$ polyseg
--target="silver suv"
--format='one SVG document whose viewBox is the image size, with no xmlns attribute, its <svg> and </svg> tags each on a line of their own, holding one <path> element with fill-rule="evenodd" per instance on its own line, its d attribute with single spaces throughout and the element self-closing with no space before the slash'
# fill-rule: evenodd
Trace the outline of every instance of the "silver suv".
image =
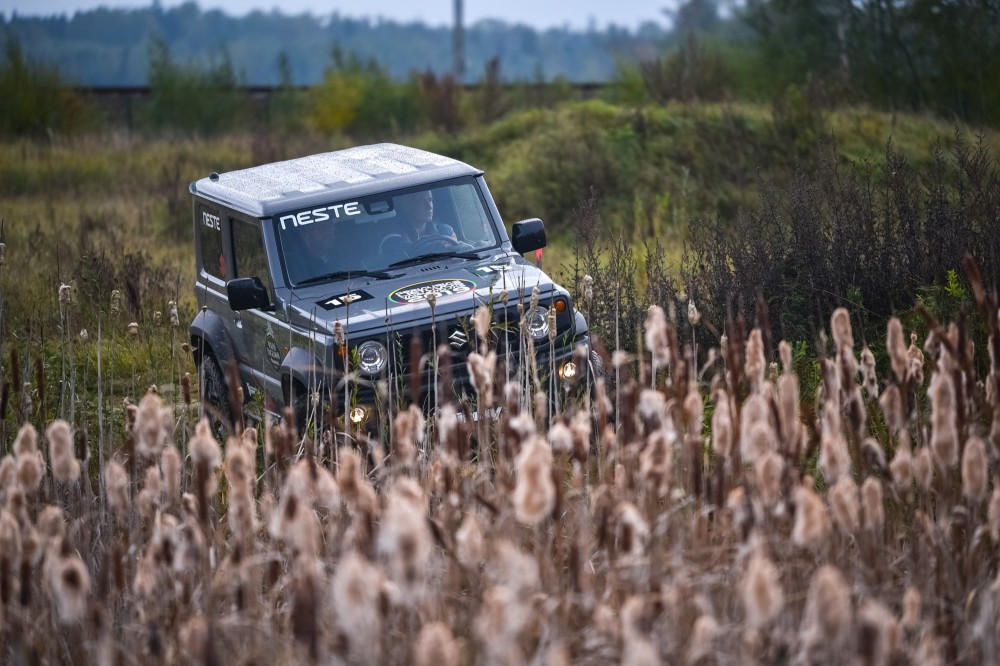
<svg viewBox="0 0 1000 666">
<path fill-rule="evenodd" d="M 216 407 L 220 429 L 235 414 L 232 408 L 256 405 L 276 415 L 290 405 L 302 425 L 315 407 L 359 427 L 376 428 L 380 403 L 416 401 L 428 412 L 443 401 L 466 401 L 476 410 L 465 361 L 479 347 L 470 317 L 482 305 L 493 309 L 489 343 L 506 375 L 556 391 L 579 380 L 591 355 L 587 324 L 567 292 L 521 255 L 541 249 L 546 243 L 544 227 L 538 218 L 516 222 L 509 238 L 480 169 L 437 154 L 393 144 L 379 144 L 331 152 L 209 176 L 192 183 L 199 312 L 189 327 L 194 359 L 201 369 L 203 396 Z M 228 390 L 229 366 L 238 369 L 239 390 Z M 449 364 L 441 363 L 437 351 L 446 345 Z M 443 366 L 449 367 L 447 386 L 442 386 Z M 533 360 L 529 373 L 524 360 L 530 350 Z"/>
</svg>

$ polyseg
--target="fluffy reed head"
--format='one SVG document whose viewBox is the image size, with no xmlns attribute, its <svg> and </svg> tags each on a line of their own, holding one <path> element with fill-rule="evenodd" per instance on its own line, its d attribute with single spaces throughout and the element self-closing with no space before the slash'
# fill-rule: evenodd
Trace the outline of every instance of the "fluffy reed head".
<svg viewBox="0 0 1000 666">
<path fill-rule="evenodd" d="M 775 566 L 763 553 L 758 551 L 751 558 L 740 584 L 740 594 L 746 613 L 746 618 L 749 625 L 756 629 L 764 628 L 772 622 L 782 610 L 784 602 L 784 592 L 781 584 L 779 571 Z"/>
<path fill-rule="evenodd" d="M 759 388 L 763 384 L 766 365 L 762 333 L 759 328 L 754 328 L 750 334 L 746 346 L 745 373 L 752 390 Z"/>
<path fill-rule="evenodd" d="M 932 408 L 931 419 L 932 431 L 930 447 L 937 463 L 943 468 L 948 468 L 956 464 L 958 453 L 958 434 L 956 422 L 954 385 L 949 377 L 941 373 L 933 373 L 929 393 Z"/>
<path fill-rule="evenodd" d="M 849 313 L 846 308 L 837 308 L 831 317 L 831 329 L 835 346 L 838 351 L 844 348 L 853 349 L 854 342 Z"/>
<path fill-rule="evenodd" d="M 835 524 L 845 533 L 852 534 L 856 531 L 859 525 L 859 515 L 860 509 L 858 497 L 858 489 L 851 476 L 842 476 L 830 489 L 828 495 L 831 513 Z"/>
<path fill-rule="evenodd" d="M 852 613 L 850 590 L 840 570 L 832 565 L 824 565 L 819 568 L 811 579 L 808 592 L 804 624 L 804 640 L 807 645 L 815 645 L 822 642 L 828 645 L 836 646 L 842 643 L 846 636 L 851 623 Z"/>
<path fill-rule="evenodd" d="M 50 424 L 46 430 L 46 435 L 49 442 L 50 459 L 52 464 L 52 472 L 55 479 L 60 482 L 76 481 L 80 475 L 80 462 L 74 457 L 73 438 L 70 426 L 65 420 L 57 419 Z"/>
<path fill-rule="evenodd" d="M 415 666 L 459 666 L 461 653 L 458 645 L 450 629 L 442 622 L 433 622 L 424 626 L 421 630 L 414 648 L 414 660 Z"/>
<path fill-rule="evenodd" d="M 533 436 L 523 446 L 516 459 L 517 481 L 513 496 L 515 515 L 520 522 L 530 525 L 536 525 L 548 516 L 554 508 L 556 496 L 556 490 L 552 475 L 552 464 L 551 451 L 546 441 L 538 436 Z"/>
<path fill-rule="evenodd" d="M 980 502 L 985 495 L 988 484 L 988 463 L 984 441 L 980 438 L 973 436 L 966 443 L 963 452 L 961 470 L 963 495 L 971 501 L 976 503 Z"/>
<path fill-rule="evenodd" d="M 795 516 L 792 533 L 792 542 L 799 546 L 814 549 L 820 547 L 825 541 L 830 530 L 830 520 L 822 500 L 809 485 L 799 485 L 794 492 Z"/>
<path fill-rule="evenodd" d="M 653 363 L 660 368 L 670 364 L 670 347 L 665 314 L 662 307 L 654 305 L 648 309 L 645 324 L 645 340 L 646 348 L 651 352 Z"/>
</svg>

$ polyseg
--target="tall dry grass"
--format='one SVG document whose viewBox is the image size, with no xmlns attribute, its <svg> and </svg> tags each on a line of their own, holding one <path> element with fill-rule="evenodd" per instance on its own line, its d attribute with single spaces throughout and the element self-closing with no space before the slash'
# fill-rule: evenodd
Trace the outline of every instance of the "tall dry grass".
<svg viewBox="0 0 1000 666">
<path fill-rule="evenodd" d="M 988 350 L 973 349 L 964 323 L 929 322 L 931 333 L 919 346 L 894 318 L 886 328 L 889 374 L 877 377 L 870 350 L 856 348 L 849 311 L 837 309 L 829 322 L 835 353 L 820 360 L 823 382 L 815 404 L 803 404 L 788 344 L 771 344 L 769 331 L 732 323 L 701 369 L 662 311 L 650 309 L 641 353 L 604 359 L 619 379 L 612 395 L 600 380 L 591 392 L 548 419 L 548 400 L 526 399 L 519 384 L 500 385 L 501 371 L 477 378 L 480 399 L 502 408 L 498 418 L 474 423 L 455 418 L 461 407 L 446 400 L 429 420 L 413 409 L 399 412 L 386 442 L 363 438 L 334 452 L 295 432 L 292 420 L 235 431 L 221 448 L 204 421 L 187 431 L 198 405 L 166 403 L 153 392 L 129 407 L 117 437 L 110 437 L 101 489 L 87 472 L 89 448 L 64 420 L 24 422 L 0 463 L 0 648 L 6 661 L 85 663 L 533 663 L 985 663 L 996 655 L 1000 617 L 1000 489 L 993 480 L 1000 443 L 1000 325 L 995 294 L 987 294 L 970 262 L 979 315 L 991 333 Z M 975 357 L 988 355 L 988 374 L 977 375 Z"/>
</svg>

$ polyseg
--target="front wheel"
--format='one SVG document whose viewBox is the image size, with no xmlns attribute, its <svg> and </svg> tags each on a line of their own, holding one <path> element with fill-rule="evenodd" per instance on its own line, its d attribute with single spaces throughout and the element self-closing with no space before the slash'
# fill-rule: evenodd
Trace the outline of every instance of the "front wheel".
<svg viewBox="0 0 1000 666">
<path fill-rule="evenodd" d="M 205 415 L 209 422 L 213 434 L 223 442 L 232 428 L 233 414 L 229 398 L 229 391 L 225 377 L 216 359 L 212 356 L 207 354 L 202 359 L 201 370 L 203 378 L 202 391 L 202 398 L 205 409 Z"/>
</svg>

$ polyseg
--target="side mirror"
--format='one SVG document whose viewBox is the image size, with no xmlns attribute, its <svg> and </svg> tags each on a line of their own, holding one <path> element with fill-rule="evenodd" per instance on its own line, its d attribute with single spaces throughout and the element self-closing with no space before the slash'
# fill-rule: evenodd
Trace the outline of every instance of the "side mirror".
<svg viewBox="0 0 1000 666">
<path fill-rule="evenodd" d="M 250 309 L 256 309 L 267 310 L 271 309 L 271 302 L 267 290 L 258 276 L 233 279 L 227 282 L 227 291 L 230 308 L 235 311 L 240 311 Z"/>
<path fill-rule="evenodd" d="M 533 218 L 513 223 L 511 239 L 514 248 L 519 254 L 523 254 L 546 247 L 547 242 L 543 221 L 537 218 Z"/>
</svg>

